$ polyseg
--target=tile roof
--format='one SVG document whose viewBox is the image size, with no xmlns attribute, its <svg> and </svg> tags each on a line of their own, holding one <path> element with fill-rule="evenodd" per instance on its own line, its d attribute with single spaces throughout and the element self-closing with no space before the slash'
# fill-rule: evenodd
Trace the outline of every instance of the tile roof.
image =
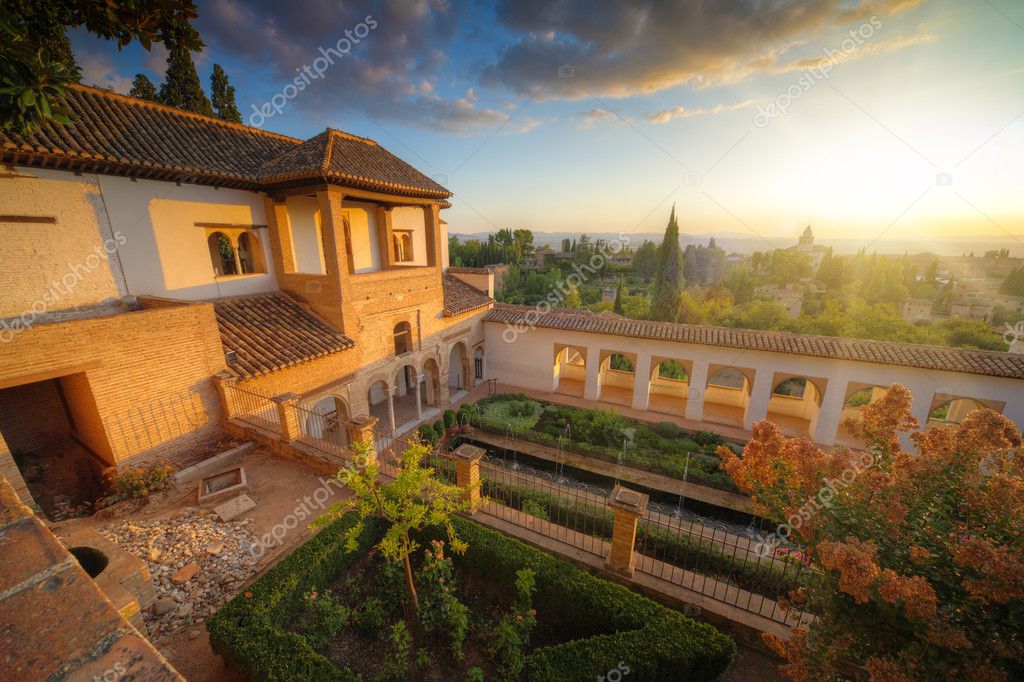
<svg viewBox="0 0 1024 682">
<path fill-rule="evenodd" d="M 306 141 L 94 88 L 76 85 L 69 87 L 64 103 L 76 120 L 70 125 L 46 124 L 38 134 L 22 135 L 0 130 L 0 161 L 5 163 L 179 181 L 256 190 L 275 184 L 319 180 L 389 193 L 445 199 L 452 193 L 374 142 L 331 129 Z"/>
<path fill-rule="evenodd" d="M 695 325 L 606 317 L 583 311 L 554 309 L 547 313 L 539 312 L 534 307 L 498 304 L 485 315 L 485 321 L 600 334 L 800 355 L 1020 379 L 1024 379 L 1024 355 L 1008 353 L 903 343 Z"/>
<path fill-rule="evenodd" d="M 236 359 L 228 368 L 240 378 L 249 378 L 301 363 L 354 347 L 354 342 L 309 312 L 282 292 L 220 299 L 213 302 L 224 349 L 235 353 Z"/>
<path fill-rule="evenodd" d="M 444 316 L 452 316 L 467 312 L 493 303 L 493 299 L 482 291 L 472 286 L 446 271 L 442 276 L 444 311 Z"/>
</svg>

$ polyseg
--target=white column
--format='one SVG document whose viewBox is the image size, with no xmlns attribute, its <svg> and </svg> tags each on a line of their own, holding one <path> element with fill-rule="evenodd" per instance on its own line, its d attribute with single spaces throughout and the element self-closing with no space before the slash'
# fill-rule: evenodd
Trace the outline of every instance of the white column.
<svg viewBox="0 0 1024 682">
<path fill-rule="evenodd" d="M 422 420 L 421 390 L 420 386 L 421 384 L 421 377 L 417 375 L 414 385 L 414 390 L 417 420 Z"/>
<path fill-rule="evenodd" d="M 652 358 L 649 352 L 638 352 L 636 364 L 634 368 L 634 383 L 632 401 L 632 405 L 633 409 L 642 410 L 647 410 L 649 402 L 649 394 L 652 365 Z"/>
<path fill-rule="evenodd" d="M 948 388 L 932 386 L 928 381 L 903 384 L 910 390 L 912 397 L 911 413 L 919 423 L 919 430 L 924 430 L 927 425 L 929 415 L 931 411 L 931 405 L 937 392 L 949 392 Z M 917 448 L 905 433 L 901 438 L 903 448 L 914 452 Z"/>
<path fill-rule="evenodd" d="M 749 430 L 755 422 L 762 420 L 767 416 L 768 403 L 771 397 L 772 385 L 775 373 L 769 369 L 757 369 L 747 410 L 744 420 L 744 428 Z"/>
<path fill-rule="evenodd" d="M 397 429 L 395 418 L 394 400 L 395 388 L 390 386 L 386 391 L 387 393 L 388 415 L 388 424 L 390 429 L 390 433 L 394 433 Z"/>
<path fill-rule="evenodd" d="M 814 442 L 822 445 L 831 446 L 835 444 L 837 431 L 842 417 L 848 381 L 845 377 L 839 378 L 829 378 L 822 398 L 816 427 L 812 435 Z"/>
<path fill-rule="evenodd" d="M 584 399 L 592 401 L 597 401 L 600 391 L 600 374 L 601 360 L 599 348 L 588 348 L 586 355 L 586 369 L 584 393 Z"/>
<path fill-rule="evenodd" d="M 709 366 L 707 361 L 693 361 L 688 379 L 688 393 L 685 411 L 685 419 L 699 421 L 703 420 L 704 397 L 707 385 Z"/>
</svg>

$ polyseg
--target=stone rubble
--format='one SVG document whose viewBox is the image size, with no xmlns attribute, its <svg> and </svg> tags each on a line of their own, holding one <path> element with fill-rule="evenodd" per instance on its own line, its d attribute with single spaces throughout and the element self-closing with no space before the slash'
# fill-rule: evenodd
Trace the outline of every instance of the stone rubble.
<svg viewBox="0 0 1024 682">
<path fill-rule="evenodd" d="M 259 557 L 253 550 L 257 537 L 247 528 L 252 519 L 221 522 L 211 511 L 189 508 L 168 518 L 149 521 L 126 520 L 109 525 L 99 531 L 104 536 L 147 563 L 158 597 L 156 603 L 142 615 L 150 637 L 166 635 L 190 625 L 201 624 L 222 605 L 239 592 L 255 572 Z"/>
</svg>

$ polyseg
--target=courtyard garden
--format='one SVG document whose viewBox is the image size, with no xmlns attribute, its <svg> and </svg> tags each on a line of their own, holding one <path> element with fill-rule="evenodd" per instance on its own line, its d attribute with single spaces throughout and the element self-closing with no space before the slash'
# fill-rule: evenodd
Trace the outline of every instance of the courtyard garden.
<svg viewBox="0 0 1024 682">
<path fill-rule="evenodd" d="M 720 467 L 720 458 L 714 454 L 718 446 L 723 445 L 739 456 L 742 452 L 742 445 L 726 441 L 711 431 L 686 432 L 673 422 L 662 422 L 652 425 L 625 417 L 611 410 L 570 407 L 541 402 L 520 394 L 496 394 L 459 409 L 463 420 L 479 428 L 576 453 L 731 492 L 739 491 L 734 482 Z"/>
<path fill-rule="evenodd" d="M 614 672 L 642 680 L 715 679 L 727 668 L 735 652 L 734 641 L 710 627 L 462 516 L 461 491 L 439 479 L 426 463 L 430 448 L 416 444 L 404 453 L 394 482 L 382 483 L 375 465 L 343 471 L 341 477 L 354 493 L 319 521 L 320 532 L 220 610 L 208 624 L 214 648 L 255 679 L 366 680 L 517 680 L 593 680 Z"/>
</svg>

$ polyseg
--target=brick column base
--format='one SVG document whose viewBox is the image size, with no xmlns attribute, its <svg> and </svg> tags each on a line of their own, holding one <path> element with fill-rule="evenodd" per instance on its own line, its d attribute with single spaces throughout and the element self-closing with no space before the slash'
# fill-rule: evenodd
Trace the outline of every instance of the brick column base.
<svg viewBox="0 0 1024 682">
<path fill-rule="evenodd" d="M 609 497 L 609 503 L 614 513 L 614 520 L 610 553 L 604 568 L 629 578 L 633 575 L 635 558 L 634 547 L 638 521 L 645 513 L 648 502 L 648 495 L 616 485 Z"/>
</svg>

